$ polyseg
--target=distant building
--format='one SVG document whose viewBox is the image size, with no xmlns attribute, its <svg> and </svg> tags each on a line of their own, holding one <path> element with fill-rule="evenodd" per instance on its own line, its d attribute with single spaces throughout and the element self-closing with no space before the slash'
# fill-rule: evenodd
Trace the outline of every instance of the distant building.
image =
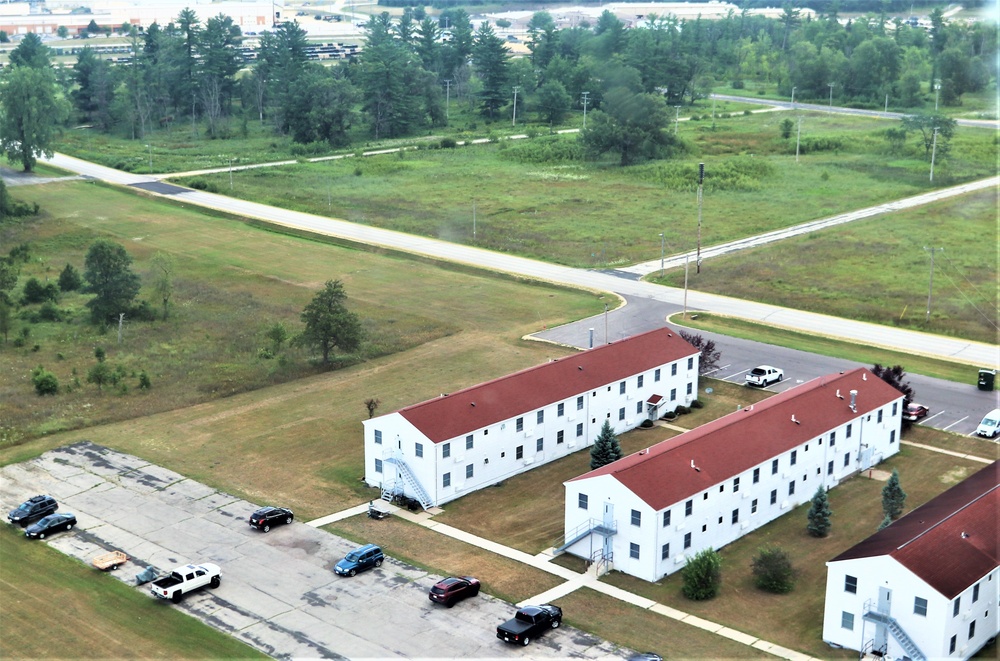
<svg viewBox="0 0 1000 661">
<path fill-rule="evenodd" d="M 718 549 L 811 499 L 819 486 L 828 489 L 861 470 L 865 470 L 898 451 L 903 395 L 867 370 L 862 368 L 815 379 L 564 483 L 565 487 L 565 541 L 559 549 L 651 582 L 682 569 L 687 559 L 705 548 Z"/>
<path fill-rule="evenodd" d="M 828 562 L 823 638 L 832 645 L 895 659 L 969 659 L 1000 632 L 1000 576 L 998 570 L 998 521 L 1000 517 L 1000 462 L 995 462 Z"/>
<path fill-rule="evenodd" d="M 424 507 L 441 504 L 590 446 L 606 419 L 619 434 L 691 402 L 697 397 L 700 352 L 671 329 L 663 328 L 598 347 L 364 421 L 365 482 L 382 489 L 384 498 L 400 493 L 421 502 Z"/>
</svg>

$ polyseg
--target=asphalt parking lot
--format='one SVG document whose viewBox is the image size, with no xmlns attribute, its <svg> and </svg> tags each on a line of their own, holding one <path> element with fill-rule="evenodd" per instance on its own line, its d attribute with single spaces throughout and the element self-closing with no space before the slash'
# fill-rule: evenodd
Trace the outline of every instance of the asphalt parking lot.
<svg viewBox="0 0 1000 661">
<path fill-rule="evenodd" d="M 222 568 L 222 584 L 217 590 L 204 590 L 187 596 L 179 606 L 163 601 L 163 608 L 178 608 L 276 658 L 478 658 L 625 658 L 629 652 L 569 626 L 550 631 L 527 648 L 507 645 L 495 638 L 495 626 L 512 615 L 513 606 L 484 594 L 447 609 L 429 602 L 426 592 L 440 577 L 387 557 L 383 566 L 349 579 L 336 576 L 331 569 L 355 544 L 297 521 L 264 534 L 247 526 L 247 517 L 257 506 L 140 459 L 87 442 L 52 450 L 35 459 L 0 469 L 0 504 L 7 512 L 29 497 L 41 493 L 52 495 L 60 504 L 59 511 L 75 512 L 80 525 L 69 533 L 59 533 L 44 542 L 57 549 L 86 563 L 105 550 L 123 550 L 131 559 L 113 575 L 134 586 L 136 575 L 147 566 L 167 571 L 180 564 L 213 562 Z"/>
</svg>

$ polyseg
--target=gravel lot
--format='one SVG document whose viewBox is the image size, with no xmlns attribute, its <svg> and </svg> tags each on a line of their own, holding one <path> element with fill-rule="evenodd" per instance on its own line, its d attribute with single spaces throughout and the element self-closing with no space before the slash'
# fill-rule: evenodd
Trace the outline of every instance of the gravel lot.
<svg viewBox="0 0 1000 661">
<path fill-rule="evenodd" d="M 427 591 L 440 577 L 389 558 L 381 567 L 348 579 L 336 576 L 331 569 L 355 544 L 296 521 L 265 534 L 250 528 L 245 521 L 256 505 L 213 489 L 169 470 L 86 441 L 45 453 L 32 461 L 0 468 L 0 504 L 7 512 L 32 495 L 45 492 L 59 500 L 60 510 L 76 513 L 80 525 L 70 533 L 60 533 L 43 542 L 88 564 L 94 556 L 107 550 L 123 550 L 131 560 L 113 574 L 130 585 L 146 565 L 165 571 L 184 563 L 213 562 L 222 568 L 222 587 L 191 594 L 177 607 L 164 600 L 163 608 L 178 608 L 276 658 L 589 658 L 626 658 L 629 651 L 567 626 L 552 631 L 526 648 L 506 645 L 495 638 L 495 626 L 513 613 L 512 605 L 484 594 L 447 610 L 428 601 Z"/>
</svg>

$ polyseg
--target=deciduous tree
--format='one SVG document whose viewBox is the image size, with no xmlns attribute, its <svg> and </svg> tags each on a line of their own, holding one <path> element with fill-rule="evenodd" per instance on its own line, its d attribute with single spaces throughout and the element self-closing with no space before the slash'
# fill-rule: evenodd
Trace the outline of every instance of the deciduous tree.
<svg viewBox="0 0 1000 661">
<path fill-rule="evenodd" d="M 908 381 L 905 381 L 907 375 L 903 367 L 900 365 L 890 367 L 875 363 L 871 369 L 873 374 L 900 392 L 904 395 L 903 405 L 904 407 L 913 400 L 914 392 Z"/>
<path fill-rule="evenodd" d="M 53 154 L 52 145 L 60 126 L 68 114 L 68 105 L 58 93 L 55 74 L 50 67 L 38 68 L 30 66 L 14 66 L 0 78 L 0 146 L 11 163 L 20 163 L 26 172 L 32 172 L 39 156 L 44 155 L 50 158 Z"/>
<path fill-rule="evenodd" d="M 712 548 L 706 548 L 688 559 L 682 571 L 683 586 L 682 592 L 686 598 L 693 600 L 705 600 L 713 598 L 717 595 L 721 585 L 721 570 L 722 560 L 720 555 Z"/>
<path fill-rule="evenodd" d="M 753 559 L 751 567 L 755 583 L 759 589 L 778 594 L 789 593 L 794 587 L 795 581 L 795 573 L 788 554 L 780 548 L 768 546 L 761 548 Z"/>
<path fill-rule="evenodd" d="M 609 152 L 618 154 L 620 165 L 625 166 L 633 164 L 641 160 L 666 156 L 676 141 L 674 137 L 664 130 L 669 121 L 664 102 L 661 97 L 649 94 L 636 94 L 625 88 L 620 87 L 610 90 L 604 97 L 601 110 L 593 112 L 588 119 L 588 127 L 579 134 L 585 149 L 593 158 Z"/>
<path fill-rule="evenodd" d="M 362 330 L 359 318 L 345 307 L 347 295 L 340 280 L 326 281 L 324 288 L 314 297 L 301 314 L 301 318 L 306 326 L 299 341 L 320 350 L 323 364 L 329 363 L 330 354 L 335 348 L 348 353 L 354 351 L 360 346 Z"/>
<path fill-rule="evenodd" d="M 140 289 L 140 279 L 131 269 L 132 259 L 121 245 L 108 240 L 100 239 L 91 245 L 86 256 L 84 275 L 87 285 L 84 290 L 96 296 L 85 304 L 91 309 L 91 319 L 94 324 L 107 323 L 112 316 L 128 310 Z"/>
<path fill-rule="evenodd" d="M 716 350 L 716 345 L 714 340 L 707 339 L 699 334 L 693 334 L 680 329 L 679 334 L 686 341 L 700 351 L 699 368 L 699 373 L 703 374 L 716 368 L 721 357 L 721 351 Z"/>
</svg>

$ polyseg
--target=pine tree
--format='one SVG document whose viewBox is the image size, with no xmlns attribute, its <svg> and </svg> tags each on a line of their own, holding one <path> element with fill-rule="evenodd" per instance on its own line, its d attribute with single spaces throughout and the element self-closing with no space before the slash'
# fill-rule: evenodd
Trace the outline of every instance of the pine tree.
<svg viewBox="0 0 1000 661">
<path fill-rule="evenodd" d="M 622 458 L 622 452 L 618 438 L 611 427 L 609 422 L 606 418 L 604 423 L 591 451 L 591 460 L 590 465 L 591 469 L 596 469 Z"/>
<path fill-rule="evenodd" d="M 829 501 L 825 490 L 821 485 L 817 490 L 812 499 L 812 503 L 807 515 L 808 519 L 807 531 L 813 536 L 818 537 L 824 537 L 828 535 L 831 527 L 830 517 L 832 513 L 829 506 Z"/>
<path fill-rule="evenodd" d="M 887 514 L 883 519 L 876 530 L 880 531 L 887 527 L 892 523 L 892 518 Z"/>
<path fill-rule="evenodd" d="M 892 520 L 898 519 L 902 514 L 904 507 L 906 496 L 900 485 L 898 470 L 894 469 L 890 477 L 882 491 L 882 499 L 883 511 L 886 516 Z"/>
</svg>

